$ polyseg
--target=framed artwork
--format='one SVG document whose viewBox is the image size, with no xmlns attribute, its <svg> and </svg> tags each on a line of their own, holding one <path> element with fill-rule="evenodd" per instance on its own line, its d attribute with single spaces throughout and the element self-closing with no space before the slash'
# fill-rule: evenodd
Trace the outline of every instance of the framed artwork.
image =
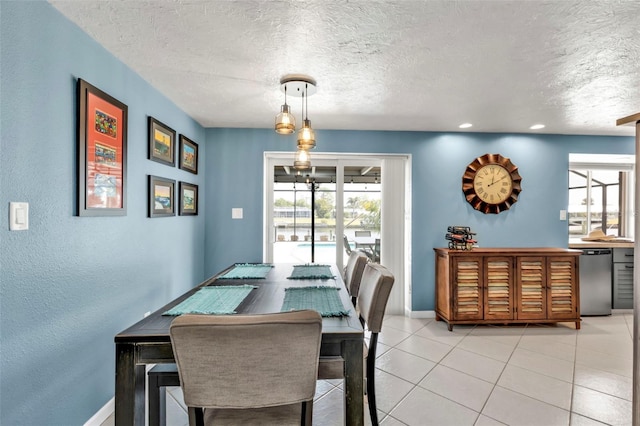
<svg viewBox="0 0 640 426">
<path fill-rule="evenodd" d="M 179 215 L 198 215 L 198 185 L 180 181 L 179 184 L 180 203 L 179 206 Z"/>
<path fill-rule="evenodd" d="M 127 123 L 128 107 L 124 104 L 82 79 L 78 79 L 77 89 L 78 95 L 77 144 L 77 216 L 126 216 L 127 156 Z"/>
<path fill-rule="evenodd" d="M 175 166 L 175 142 L 176 132 L 169 127 L 152 117 L 148 117 L 148 137 L 149 141 L 148 152 L 148 159 L 172 166 Z"/>
<path fill-rule="evenodd" d="M 149 175 L 148 178 L 148 217 L 158 217 L 175 216 L 175 185 L 176 181 L 155 176 Z"/>
<path fill-rule="evenodd" d="M 198 144 L 184 136 L 185 135 L 180 135 L 179 144 L 179 168 L 190 172 L 196 174 L 198 173 Z"/>
</svg>

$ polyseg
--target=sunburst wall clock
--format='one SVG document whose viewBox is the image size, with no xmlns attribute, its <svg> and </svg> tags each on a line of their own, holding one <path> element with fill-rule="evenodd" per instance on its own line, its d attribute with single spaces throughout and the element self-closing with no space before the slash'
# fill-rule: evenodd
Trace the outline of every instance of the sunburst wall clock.
<svg viewBox="0 0 640 426">
<path fill-rule="evenodd" d="M 507 210 L 516 202 L 521 191 L 521 177 L 516 166 L 512 163 L 510 159 L 499 154 L 486 154 L 477 158 L 468 165 L 462 179 L 462 188 L 466 199 L 473 208 L 486 214 L 497 214 Z"/>
</svg>

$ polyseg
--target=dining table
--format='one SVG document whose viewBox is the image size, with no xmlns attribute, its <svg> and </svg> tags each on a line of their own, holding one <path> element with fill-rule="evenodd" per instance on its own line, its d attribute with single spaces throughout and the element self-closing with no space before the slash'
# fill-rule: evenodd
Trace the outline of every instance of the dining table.
<svg viewBox="0 0 640 426">
<path fill-rule="evenodd" d="M 322 312 L 322 333 L 320 357 L 341 357 L 344 362 L 344 420 L 346 425 L 364 425 L 363 355 L 364 331 L 340 273 L 336 265 L 296 264 L 277 263 L 273 264 L 243 264 L 237 263 L 226 268 L 116 335 L 115 340 L 115 426 L 128 425 L 143 426 L 145 422 L 146 373 L 148 364 L 175 363 L 169 332 L 169 328 L 173 319 L 181 313 L 220 313 L 192 310 L 198 296 L 219 297 L 214 295 L 233 287 L 245 287 L 249 288 L 237 306 L 224 314 L 257 314 L 272 313 L 306 308 L 295 303 L 304 303 L 288 297 L 300 292 L 292 290 L 317 289 L 326 291 L 328 286 L 335 289 L 327 293 L 338 295 L 331 310 Z M 302 270 L 321 270 L 312 266 L 323 266 L 324 274 L 295 274 Z M 237 271 L 257 270 L 260 266 L 264 274 L 241 273 Z"/>
</svg>

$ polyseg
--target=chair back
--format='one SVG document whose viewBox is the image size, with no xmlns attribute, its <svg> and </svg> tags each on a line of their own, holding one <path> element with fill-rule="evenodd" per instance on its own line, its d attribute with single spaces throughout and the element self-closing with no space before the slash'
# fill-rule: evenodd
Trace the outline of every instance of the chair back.
<svg viewBox="0 0 640 426">
<path fill-rule="evenodd" d="M 362 230 L 358 231 L 359 230 L 355 231 L 355 236 L 358 237 L 370 237 L 371 235 L 371 231 L 369 230 Z"/>
<path fill-rule="evenodd" d="M 239 409 L 269 407 L 313 400 L 315 392 L 322 330 L 322 317 L 314 310 L 302 310 L 282 313 L 251 315 L 183 315 L 173 320 L 170 329 L 171 341 L 186 405 L 190 407 L 231 408 Z"/>
<path fill-rule="evenodd" d="M 363 273 L 365 266 L 369 260 L 368 256 L 364 252 L 357 250 L 353 250 L 350 255 L 345 269 L 344 278 L 345 284 L 352 298 L 356 298 L 358 295 Z"/>
<path fill-rule="evenodd" d="M 344 243 L 344 247 L 347 254 L 350 255 L 352 251 L 350 246 L 349 241 L 346 235 L 344 235 L 343 239 Z"/>
<path fill-rule="evenodd" d="M 368 329 L 373 333 L 380 333 L 387 303 L 395 278 L 384 266 L 376 263 L 368 263 L 365 267 L 362 278 L 357 300 L 361 318 L 364 319 Z"/>
</svg>

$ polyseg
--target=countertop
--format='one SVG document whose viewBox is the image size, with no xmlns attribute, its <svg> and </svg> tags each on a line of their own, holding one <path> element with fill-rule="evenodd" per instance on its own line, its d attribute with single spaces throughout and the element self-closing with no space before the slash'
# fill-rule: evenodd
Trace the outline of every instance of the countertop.
<svg viewBox="0 0 640 426">
<path fill-rule="evenodd" d="M 591 248 L 634 248 L 635 242 L 626 239 L 622 240 L 598 241 L 584 241 L 579 238 L 575 238 L 569 239 L 568 248 L 576 249 Z"/>
</svg>

